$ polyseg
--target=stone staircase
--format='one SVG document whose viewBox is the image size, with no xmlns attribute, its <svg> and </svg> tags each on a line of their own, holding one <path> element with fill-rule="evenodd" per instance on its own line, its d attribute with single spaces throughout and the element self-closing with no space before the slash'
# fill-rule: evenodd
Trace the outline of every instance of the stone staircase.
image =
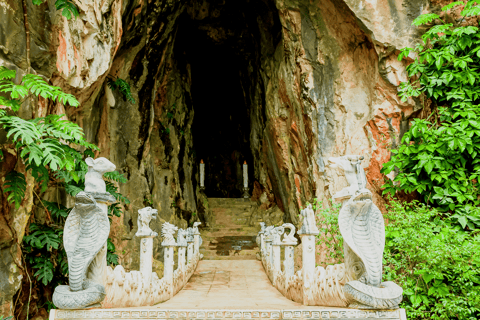
<svg viewBox="0 0 480 320">
<path fill-rule="evenodd" d="M 260 225 L 254 226 L 249 226 L 248 223 L 251 212 L 255 203 L 248 199 L 236 198 L 209 198 L 209 205 L 213 215 L 213 219 L 209 227 L 201 230 L 203 242 L 200 251 L 204 260 L 256 260 L 256 254 L 259 250 L 256 241 L 256 237 L 260 229 Z"/>
</svg>

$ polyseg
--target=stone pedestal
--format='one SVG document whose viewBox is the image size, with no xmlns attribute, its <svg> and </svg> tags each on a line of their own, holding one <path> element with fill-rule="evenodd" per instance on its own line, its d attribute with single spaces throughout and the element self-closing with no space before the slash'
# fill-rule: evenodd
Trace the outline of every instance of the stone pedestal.
<svg viewBox="0 0 480 320">
<path fill-rule="evenodd" d="M 145 283 L 151 284 L 152 275 L 153 257 L 153 236 L 148 236 L 144 237 L 141 237 L 140 246 L 140 271 L 144 277 Z"/>
<path fill-rule="evenodd" d="M 173 245 L 164 245 L 164 277 L 169 285 L 173 284 L 174 261 L 174 250 L 175 244 Z"/>
<path fill-rule="evenodd" d="M 186 260 L 185 256 L 186 250 L 186 246 L 179 246 L 178 249 L 178 269 L 182 271 L 184 271 L 186 267 Z"/>
<path fill-rule="evenodd" d="M 272 240 L 267 238 L 265 241 L 266 262 L 270 267 L 271 268 L 273 264 L 273 251 Z"/>
<path fill-rule="evenodd" d="M 187 249 L 187 264 L 191 262 L 193 258 L 194 252 L 194 245 L 193 240 L 192 242 L 188 242 Z"/>
<path fill-rule="evenodd" d="M 293 276 L 294 274 L 294 246 L 292 245 L 289 245 L 285 246 L 285 261 L 284 259 L 285 273 L 286 279 Z"/>
</svg>

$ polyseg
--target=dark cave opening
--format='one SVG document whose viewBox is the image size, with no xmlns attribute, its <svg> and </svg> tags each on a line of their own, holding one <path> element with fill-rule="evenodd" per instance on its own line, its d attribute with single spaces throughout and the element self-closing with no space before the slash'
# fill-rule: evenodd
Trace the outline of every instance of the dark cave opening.
<svg viewBox="0 0 480 320">
<path fill-rule="evenodd" d="M 191 101 L 194 112 L 192 128 L 193 142 L 197 164 L 203 159 L 205 166 L 205 193 L 208 197 L 231 198 L 241 198 L 243 193 L 243 164 L 245 160 L 248 165 L 249 190 L 251 194 L 255 178 L 253 166 L 255 160 L 250 143 L 251 125 L 258 125 L 258 121 L 252 123 L 251 116 L 254 108 L 262 108 L 261 103 L 254 106 L 253 101 L 259 75 L 258 71 L 261 55 L 262 33 L 270 34 L 271 30 L 262 30 L 258 22 L 262 14 L 271 14 L 271 9 L 264 0 L 244 0 L 242 1 L 217 1 L 203 2 L 191 1 L 179 22 L 175 43 L 175 55 L 180 68 L 191 77 Z M 279 35 L 279 23 L 273 23 Z"/>
</svg>

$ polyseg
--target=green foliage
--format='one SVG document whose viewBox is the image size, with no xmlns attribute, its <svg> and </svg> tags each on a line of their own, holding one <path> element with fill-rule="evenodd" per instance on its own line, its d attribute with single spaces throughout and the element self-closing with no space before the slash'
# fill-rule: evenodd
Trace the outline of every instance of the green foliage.
<svg viewBox="0 0 480 320">
<path fill-rule="evenodd" d="M 24 241 L 29 245 L 34 248 L 40 249 L 45 248 L 49 251 L 52 251 L 52 249 L 58 249 L 61 242 L 61 237 L 64 231 L 57 231 L 51 228 L 41 226 L 33 223 L 29 225 L 30 234 L 24 237 Z"/>
<path fill-rule="evenodd" d="M 109 237 L 107 240 L 107 264 L 112 265 L 118 265 L 118 256 L 119 255 L 115 254 L 115 247 L 113 243 Z"/>
<path fill-rule="evenodd" d="M 59 228 L 54 228 L 49 226 L 32 223 L 29 227 L 29 234 L 23 237 L 23 250 L 26 255 L 26 259 L 27 261 L 35 272 L 34 275 L 36 279 L 45 285 L 51 283 L 55 276 L 59 281 L 64 280 L 68 273 L 68 267 L 64 268 L 67 264 L 66 257 L 63 247 L 63 230 Z"/>
<path fill-rule="evenodd" d="M 66 20 L 69 20 L 73 17 L 77 18 L 79 15 L 78 9 L 74 3 L 68 0 L 58 0 L 55 2 L 55 6 L 57 10 L 62 10 L 62 15 L 68 19 Z M 44 3 L 44 0 L 32 0 L 33 4 L 38 6 Z"/>
<path fill-rule="evenodd" d="M 316 214 L 317 226 L 320 232 L 317 238 L 316 244 L 322 248 L 321 252 L 324 252 L 328 260 L 323 262 L 324 266 L 331 264 L 337 263 L 343 259 L 343 238 L 341 235 L 338 224 L 338 215 L 340 210 L 341 204 L 337 204 L 330 201 L 329 206 L 324 206 L 322 202 L 315 198 L 313 201 L 312 207 Z"/>
<path fill-rule="evenodd" d="M 76 6 L 73 2 L 66 0 L 58 0 L 55 2 L 55 6 L 57 10 L 62 10 L 62 15 L 68 19 L 66 20 L 72 19 L 70 18 L 75 17 L 75 19 L 80 15 Z"/>
<path fill-rule="evenodd" d="M 76 124 L 66 120 L 61 120 L 63 115 L 50 115 L 29 120 L 25 120 L 17 116 L 7 114 L 3 109 L 0 118 L 0 124 L 6 130 L 7 136 L 14 144 L 18 154 L 22 158 L 35 179 L 42 187 L 42 191 L 46 190 L 48 184 L 49 169 L 55 171 L 64 169 L 73 170 L 78 153 L 72 146 L 76 145 L 88 148 L 99 149 L 95 146 L 85 141 L 82 129 Z M 21 84 L 17 85 L 13 81 L 16 75 L 15 71 L 9 70 L 2 66 L 0 70 L 0 93 L 6 94 L 0 98 L 0 104 L 7 106 L 10 112 L 17 112 L 21 104 L 20 99 L 25 98 L 30 94 L 57 101 L 76 107 L 80 104 L 73 95 L 64 93 L 57 87 L 51 86 L 39 76 L 30 74 L 25 75 L 22 79 Z M 11 173 L 7 176 L 5 190 L 11 192 L 7 200 L 18 208 L 23 198 L 25 190 L 25 177 L 20 177 L 21 173 Z M 15 178 L 8 181 L 8 176 Z"/>
<path fill-rule="evenodd" d="M 480 315 L 480 257 L 475 253 L 480 251 L 480 234 L 464 232 L 457 224 L 452 225 L 449 220 L 442 219 L 442 213 L 425 205 L 411 204 L 401 204 L 393 201 L 385 217 L 388 222 L 386 226 L 386 244 L 384 256 L 384 281 L 394 281 L 404 289 L 404 300 L 401 305 L 407 312 L 409 319 L 478 319 Z"/>
<path fill-rule="evenodd" d="M 24 197 L 26 189 L 26 181 L 24 175 L 15 171 L 11 171 L 6 175 L 5 179 L 4 188 L 4 192 L 9 192 L 7 199 L 10 203 L 14 202 L 16 209 L 18 209 Z"/>
<path fill-rule="evenodd" d="M 120 78 L 118 78 L 114 80 L 108 77 L 107 82 L 107 83 L 112 90 L 114 90 L 118 89 L 125 99 L 130 102 L 134 104 L 135 104 L 135 100 L 132 95 L 130 85 L 124 80 Z"/>
<path fill-rule="evenodd" d="M 478 27 L 468 26 L 455 27 L 451 24 L 444 24 L 431 27 L 422 37 L 424 43 L 417 46 L 414 50 L 419 56 L 407 69 L 411 81 L 400 84 L 399 94 L 404 102 L 410 97 L 423 97 L 430 98 L 438 108 L 426 119 L 415 119 L 402 139 L 402 144 L 398 150 L 392 150 L 392 160 L 385 164 L 382 173 L 387 174 L 395 170 L 399 172 L 394 181 L 387 182 L 384 193 L 390 192 L 393 196 L 398 189 L 410 192 L 417 191 L 423 198 L 424 202 L 433 204 L 442 211 L 457 211 L 461 209 L 467 212 L 458 212 L 457 221 L 464 227 L 473 230 L 479 214 L 476 208 L 480 204 L 478 178 L 480 171 L 480 160 L 477 156 L 480 151 L 480 88 L 478 84 L 480 80 L 480 33 Z M 432 14 L 419 16 L 414 23 L 418 25 L 428 23 L 436 19 Z M 462 12 L 473 12 L 477 7 L 470 0 Z M 398 59 L 409 54 L 412 48 L 404 48 Z M 446 10 L 464 3 L 456 2 L 442 8 Z"/>
</svg>

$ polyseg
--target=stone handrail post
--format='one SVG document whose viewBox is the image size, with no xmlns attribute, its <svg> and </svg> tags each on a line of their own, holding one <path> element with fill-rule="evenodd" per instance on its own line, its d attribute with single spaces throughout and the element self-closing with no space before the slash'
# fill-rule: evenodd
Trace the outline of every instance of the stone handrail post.
<svg viewBox="0 0 480 320">
<path fill-rule="evenodd" d="M 187 244 L 187 239 L 186 241 L 185 236 L 187 236 L 187 231 L 183 229 L 179 229 L 178 232 L 177 242 L 178 250 L 178 268 L 181 272 L 185 270 L 185 263 L 186 261 L 185 256 Z"/>
<path fill-rule="evenodd" d="M 178 251 L 178 268 L 183 271 L 185 269 L 186 263 L 186 256 L 185 258 L 186 252 L 186 246 L 179 246 Z"/>
<path fill-rule="evenodd" d="M 295 231 L 295 225 L 288 223 L 282 224 L 282 227 L 291 230 L 287 235 L 286 232 L 284 238 L 282 241 L 282 245 L 285 246 L 284 263 L 285 269 L 285 276 L 287 280 L 294 275 L 294 248 L 298 243 L 297 239 L 294 237 Z"/>
<path fill-rule="evenodd" d="M 200 238 L 200 233 L 197 226 L 201 224 L 201 222 L 195 222 L 192 231 L 192 233 L 194 237 L 194 255 L 195 255 L 199 254 L 200 244 L 201 239 Z"/>
<path fill-rule="evenodd" d="M 260 222 L 261 229 L 258 233 L 259 239 L 259 244 L 257 241 L 257 245 L 258 245 L 260 249 L 260 253 L 262 257 L 265 255 L 265 224 L 264 222 Z"/>
<path fill-rule="evenodd" d="M 169 283 L 173 283 L 174 262 L 174 249 L 176 245 L 165 245 L 161 244 L 164 246 L 164 277 L 168 282 Z"/>
<path fill-rule="evenodd" d="M 157 210 L 150 207 L 147 207 L 142 209 L 138 210 L 138 220 L 137 218 L 138 229 L 135 236 L 141 239 L 140 244 L 140 271 L 144 279 L 147 284 L 151 285 L 152 281 L 153 252 L 153 238 L 159 234 L 150 229 L 149 224 L 152 219 L 156 219 L 158 212 Z"/>
<path fill-rule="evenodd" d="M 178 228 L 167 222 L 162 225 L 162 235 L 164 239 L 161 244 L 164 248 L 164 275 L 163 277 L 165 280 L 169 289 L 169 294 L 172 298 L 174 294 L 173 282 L 174 274 L 174 249 L 177 245 L 177 244 L 173 235 Z"/>
<path fill-rule="evenodd" d="M 284 232 L 284 229 L 281 225 L 280 227 L 276 227 L 272 232 L 272 268 L 273 272 L 272 277 L 272 284 L 275 286 L 277 279 L 278 274 L 281 272 L 281 236 Z"/>
<path fill-rule="evenodd" d="M 187 244 L 187 264 L 191 262 L 193 258 L 194 254 L 194 237 L 192 233 L 192 228 L 187 228 L 187 238 L 186 236 Z"/>
<path fill-rule="evenodd" d="M 269 265 L 271 269 L 272 268 L 273 262 L 272 255 L 273 257 L 273 248 L 272 244 L 273 240 L 271 236 L 270 235 L 266 237 L 265 242 L 266 261 L 267 265 Z"/>
<path fill-rule="evenodd" d="M 154 236 L 153 235 L 149 236 L 140 236 L 141 240 L 140 245 L 140 271 L 144 277 L 145 283 L 151 284 L 152 280 L 153 253 L 153 240 Z"/>
<path fill-rule="evenodd" d="M 316 255 L 315 250 L 316 236 L 320 233 L 316 225 L 313 209 L 311 203 L 305 209 L 300 212 L 303 217 L 303 221 L 301 229 L 298 233 L 301 237 L 302 245 L 302 268 L 304 305 L 311 305 L 315 302 L 308 301 L 313 295 L 309 293 L 312 288 L 312 286 L 316 264 Z"/>
</svg>

